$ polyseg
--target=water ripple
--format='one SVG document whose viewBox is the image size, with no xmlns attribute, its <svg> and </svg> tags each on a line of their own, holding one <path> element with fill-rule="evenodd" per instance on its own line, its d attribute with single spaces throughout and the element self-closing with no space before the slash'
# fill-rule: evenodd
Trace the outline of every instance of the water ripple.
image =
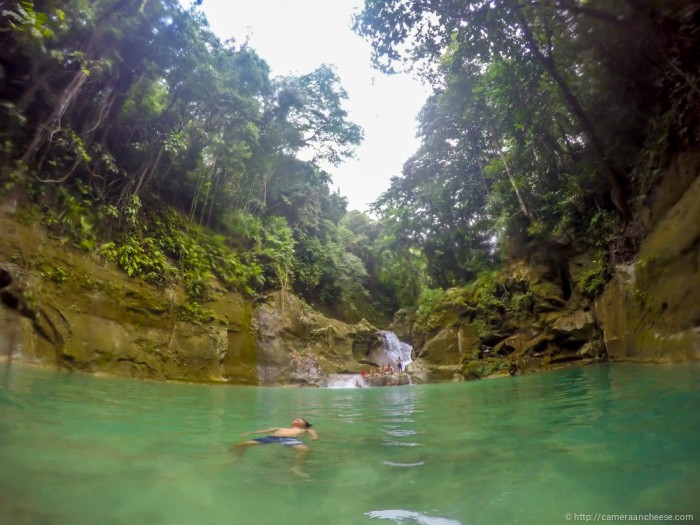
<svg viewBox="0 0 700 525">
<path fill-rule="evenodd" d="M 430 516 L 417 512 L 399 509 L 392 509 L 388 510 L 384 510 L 372 511 L 365 513 L 367 517 L 380 519 L 393 520 L 398 524 L 403 524 L 408 520 L 413 523 L 420 525 L 463 525 L 458 521 L 440 517 Z"/>
<path fill-rule="evenodd" d="M 410 463 L 400 463 L 385 460 L 381 462 L 385 465 L 397 467 L 415 467 L 424 465 L 426 463 L 423 461 L 416 462 Z"/>
<path fill-rule="evenodd" d="M 406 446 L 408 447 L 419 446 L 422 444 L 418 443 L 408 442 L 404 442 L 393 440 L 385 440 L 384 439 L 383 444 L 387 446 Z"/>
<path fill-rule="evenodd" d="M 403 437 L 407 436 L 416 435 L 418 432 L 414 430 L 394 430 L 380 429 L 385 433 L 395 437 Z"/>
</svg>

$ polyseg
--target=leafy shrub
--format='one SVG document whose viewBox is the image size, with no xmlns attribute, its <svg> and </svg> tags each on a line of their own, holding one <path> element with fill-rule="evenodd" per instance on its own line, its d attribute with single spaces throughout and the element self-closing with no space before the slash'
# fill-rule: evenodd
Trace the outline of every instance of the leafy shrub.
<svg viewBox="0 0 700 525">
<path fill-rule="evenodd" d="M 234 245 L 242 249 L 259 249 L 263 239 L 263 223 L 261 219 L 253 215 L 240 210 L 225 212 L 220 220 L 222 229 L 232 241 Z"/>
<path fill-rule="evenodd" d="M 235 290 L 243 292 L 249 295 L 253 295 L 255 287 L 261 286 L 264 282 L 262 270 L 255 260 L 251 256 L 244 262 L 239 255 L 226 245 L 226 238 L 220 235 L 203 237 L 201 240 L 207 267 L 229 290 Z"/>
<path fill-rule="evenodd" d="M 96 238 L 94 226 L 94 217 L 93 202 L 88 189 L 78 181 L 76 185 L 77 191 L 71 191 L 64 187 L 59 188 L 58 202 L 56 206 L 47 207 L 47 214 L 45 222 L 50 231 L 71 241 L 77 247 L 86 251 L 91 251 L 96 246 Z"/>
<path fill-rule="evenodd" d="M 296 267 L 295 247 L 296 243 L 292 230 L 285 219 L 281 217 L 270 217 L 265 221 L 263 231 L 263 243 L 260 258 L 267 271 L 266 273 L 271 274 L 272 282 L 276 284 L 282 289 L 288 288 L 294 276 Z"/>
<path fill-rule="evenodd" d="M 590 267 L 582 273 L 579 285 L 583 293 L 589 298 L 593 298 L 602 293 L 605 285 L 609 280 L 611 276 L 611 271 L 607 263 L 605 255 L 601 252 L 593 261 Z"/>
<path fill-rule="evenodd" d="M 187 302 L 178 306 L 178 316 L 181 321 L 192 322 L 200 324 L 209 324 L 215 320 L 215 316 L 212 310 L 202 308 L 200 305 L 191 302 Z"/>
<path fill-rule="evenodd" d="M 477 309 L 481 311 L 489 311 L 503 306 L 503 300 L 510 300 L 510 294 L 506 288 L 499 282 L 500 270 L 489 270 L 481 273 L 475 281 L 469 284 L 466 288 L 472 302 L 473 301 Z"/>
<path fill-rule="evenodd" d="M 421 291 L 417 304 L 416 313 L 416 321 L 414 326 L 414 330 L 419 333 L 426 333 L 438 327 L 440 319 L 436 312 L 439 306 L 444 300 L 446 296 L 445 290 L 441 289 L 432 289 L 426 288 Z"/>
<path fill-rule="evenodd" d="M 590 245 L 600 249 L 605 249 L 609 244 L 614 235 L 615 230 L 618 225 L 618 219 L 612 212 L 604 210 L 598 210 L 591 218 L 589 222 L 586 234 L 586 238 Z"/>
<path fill-rule="evenodd" d="M 128 236 L 122 244 L 111 242 L 104 243 L 99 250 L 103 256 L 114 262 L 131 277 L 139 276 L 151 284 L 164 285 L 174 277 L 175 269 L 170 265 L 154 239 L 150 237 L 140 238 L 133 236 Z"/>
</svg>

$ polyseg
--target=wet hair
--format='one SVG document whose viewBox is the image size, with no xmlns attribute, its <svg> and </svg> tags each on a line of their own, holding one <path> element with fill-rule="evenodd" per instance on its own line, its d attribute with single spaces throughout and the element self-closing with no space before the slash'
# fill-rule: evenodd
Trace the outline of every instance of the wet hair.
<svg viewBox="0 0 700 525">
<path fill-rule="evenodd" d="M 312 424 L 310 423 L 306 420 L 302 418 L 299 418 L 303 420 L 305 424 L 307 429 L 312 427 Z"/>
</svg>

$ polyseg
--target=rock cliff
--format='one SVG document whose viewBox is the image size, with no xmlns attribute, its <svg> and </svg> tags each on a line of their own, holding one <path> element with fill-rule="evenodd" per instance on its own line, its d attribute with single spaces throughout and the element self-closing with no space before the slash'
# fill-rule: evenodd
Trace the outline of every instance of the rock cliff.
<svg viewBox="0 0 700 525">
<path fill-rule="evenodd" d="M 606 290 L 595 302 L 596 319 L 602 330 L 606 350 L 612 359 L 651 362 L 683 361 L 700 359 L 700 204 L 700 155 L 685 155 L 678 159 L 662 186 L 658 188 L 648 218 L 651 228 L 632 264 L 618 267 Z"/>
<path fill-rule="evenodd" d="M 395 331 L 413 339 L 420 374 L 427 380 L 454 380 L 521 373 L 604 360 L 628 360 L 642 362 L 700 360 L 700 191 L 700 154 L 689 153 L 678 156 L 659 186 L 652 191 L 640 218 L 648 232 L 631 264 L 617 266 L 612 277 L 594 301 L 586 295 L 585 279 L 596 262 L 590 254 L 572 252 L 570 247 L 542 246 L 530 250 L 527 259 L 514 257 L 487 289 L 450 289 L 422 323 L 397 325 Z M 483 296 L 499 299 L 489 305 Z"/>
<path fill-rule="evenodd" d="M 324 317 L 290 293 L 279 292 L 255 301 L 215 287 L 214 299 L 204 306 L 213 313 L 213 322 L 197 323 L 183 315 L 183 291 L 175 288 L 160 289 L 130 278 L 113 265 L 63 245 L 38 226 L 16 220 L 7 202 L 0 212 L 3 234 L 0 240 L 0 356 L 92 372 L 151 379 L 260 385 L 320 385 L 333 374 L 353 374 L 381 363 L 379 330 L 365 321 L 352 325 Z M 585 277 L 596 262 L 591 254 L 557 246 L 538 247 L 526 258 L 515 258 L 485 287 L 450 289 L 421 321 L 404 317 L 390 329 L 413 343 L 415 360 L 408 369 L 416 381 L 444 381 L 523 373 L 608 359 L 656 362 L 700 359 L 700 154 L 681 155 L 660 187 L 652 192 L 645 223 L 648 232 L 633 262 L 617 268 L 601 294 L 591 300 L 585 289 Z"/>
<path fill-rule="evenodd" d="M 0 345 L 5 356 L 11 348 L 12 358 L 34 363 L 57 365 L 68 369 L 141 378 L 198 382 L 226 382 L 255 385 L 314 384 L 330 373 L 355 373 L 373 363 L 370 352 L 382 345 L 376 329 L 365 321 L 350 325 L 321 316 L 291 294 L 279 292 L 256 302 L 219 288 L 215 299 L 203 306 L 213 312 L 214 322 L 197 323 L 182 318 L 183 291 L 176 289 L 161 289 L 130 278 L 109 262 L 93 259 L 52 239 L 40 227 L 22 224 L 6 216 L 2 219 L 5 234 L 0 242 Z"/>
</svg>

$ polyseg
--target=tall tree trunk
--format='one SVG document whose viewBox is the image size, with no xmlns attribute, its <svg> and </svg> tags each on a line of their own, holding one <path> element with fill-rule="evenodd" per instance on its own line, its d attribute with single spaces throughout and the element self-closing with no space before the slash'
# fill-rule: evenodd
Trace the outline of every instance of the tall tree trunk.
<svg viewBox="0 0 700 525">
<path fill-rule="evenodd" d="M 608 160 L 601 142 L 592 124 L 583 108 L 567 82 L 559 72 L 553 59 L 542 52 L 536 42 L 529 24 L 522 11 L 523 6 L 516 6 L 513 10 L 520 24 L 528 49 L 545 69 L 556 84 L 569 108 L 578 121 L 609 183 L 612 201 L 625 222 L 629 221 L 632 216 L 628 198 L 629 192 L 629 182 L 626 177 L 613 167 Z"/>
<path fill-rule="evenodd" d="M 520 207 L 523 214 L 531 225 L 537 219 L 529 210 L 519 189 L 516 181 L 510 169 L 509 164 L 503 153 L 500 142 L 498 139 L 495 129 L 491 127 L 491 131 L 493 146 L 496 149 L 503 164 L 510 182 L 518 201 Z"/>
<path fill-rule="evenodd" d="M 61 120 L 75 100 L 80 90 L 87 80 L 87 74 L 82 66 L 75 74 L 58 99 L 49 115 L 42 123 L 38 125 L 33 138 L 22 157 L 23 161 L 28 163 L 34 160 L 37 152 L 44 146 L 50 143 L 54 134 L 61 129 Z M 99 59 L 104 51 L 98 44 L 104 30 L 112 21 L 113 15 L 118 14 L 126 17 L 129 13 L 128 4 L 133 0 L 118 0 L 96 20 L 94 29 L 91 34 L 88 42 L 84 46 L 77 42 L 76 50 L 82 50 L 87 63 Z M 40 86 L 36 86 L 29 91 L 36 90 Z M 29 99 L 22 101 L 27 104 Z"/>
<path fill-rule="evenodd" d="M 83 85 L 87 79 L 86 73 L 82 69 L 75 73 L 71 81 L 63 91 L 58 101 L 54 106 L 52 111 L 43 123 L 39 124 L 33 138 L 21 159 L 27 163 L 33 161 L 36 154 L 47 141 L 50 143 L 54 134 L 61 130 L 61 120 Z"/>
<path fill-rule="evenodd" d="M 42 73 L 30 88 L 24 91 L 17 103 L 16 111 L 19 113 L 23 113 L 27 106 L 39 89 L 45 85 L 50 77 L 60 70 L 60 63 L 54 63 Z"/>
<path fill-rule="evenodd" d="M 165 148 L 164 144 L 160 144 L 154 160 L 150 162 L 146 160 L 140 172 L 137 183 L 133 192 L 133 195 L 139 195 L 140 192 L 157 168 Z"/>
<path fill-rule="evenodd" d="M 211 199 L 210 201 L 206 224 L 207 228 L 211 226 L 211 220 L 215 204 L 217 192 L 218 192 L 221 175 L 221 170 L 217 168 L 215 175 L 214 181 L 212 187 Z"/>
<path fill-rule="evenodd" d="M 209 177 L 209 181 L 210 183 L 207 189 L 201 208 L 199 216 L 199 224 L 202 225 L 204 224 L 204 218 L 207 208 L 209 204 L 209 200 L 212 194 L 212 189 L 214 185 L 214 179 L 215 175 L 218 170 L 218 157 L 215 157 L 214 160 Z M 204 181 L 204 179 L 201 180 Z"/>
</svg>

